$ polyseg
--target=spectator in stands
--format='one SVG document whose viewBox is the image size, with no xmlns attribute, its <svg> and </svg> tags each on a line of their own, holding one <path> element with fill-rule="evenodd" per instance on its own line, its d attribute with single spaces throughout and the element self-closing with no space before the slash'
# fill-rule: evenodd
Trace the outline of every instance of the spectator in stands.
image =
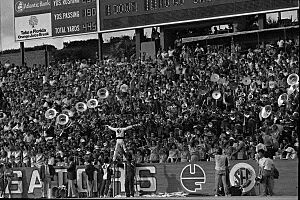
<svg viewBox="0 0 300 200">
<path fill-rule="evenodd" d="M 172 142 L 169 133 L 174 133 L 172 137 L 181 142 L 188 138 L 190 149 L 191 161 L 207 160 L 207 154 L 213 147 L 224 146 L 226 155 L 232 155 L 231 159 L 239 159 L 241 154 L 253 155 L 253 147 L 249 144 L 245 144 L 245 149 L 239 150 L 240 143 L 229 139 L 248 136 L 253 138 L 253 144 L 264 145 L 270 141 L 275 151 L 281 143 L 281 152 L 287 155 L 286 148 L 291 147 L 297 152 L 295 145 L 297 136 L 298 125 L 293 116 L 293 112 L 299 113 L 299 89 L 297 84 L 293 90 L 289 90 L 288 101 L 282 105 L 278 105 L 278 97 L 285 92 L 287 87 L 286 80 L 289 74 L 298 73 L 299 59 L 298 55 L 299 49 L 293 44 L 288 49 L 281 49 L 277 46 L 266 45 L 253 49 L 231 51 L 229 47 L 221 48 L 214 45 L 200 48 L 202 55 L 200 61 L 194 58 L 195 49 L 190 45 L 184 44 L 179 36 L 173 52 L 174 60 L 170 61 L 170 55 L 155 61 L 135 61 L 131 63 L 118 63 L 114 62 L 102 63 L 91 63 L 85 60 L 66 60 L 52 63 L 48 68 L 44 66 L 30 66 L 0 65 L 2 98 L 0 112 L 0 149 L 5 152 L 6 158 L 0 158 L 7 162 L 13 158 L 19 164 L 19 152 L 22 151 L 23 163 L 28 150 L 28 159 L 31 166 L 39 165 L 36 150 L 43 146 L 42 153 L 46 149 L 54 153 L 56 159 L 66 158 L 70 155 L 76 155 L 76 164 L 83 164 L 83 157 L 87 151 L 92 152 L 95 163 L 98 155 L 94 150 L 96 145 L 106 143 L 104 154 L 112 158 L 116 141 L 106 129 L 104 125 L 125 118 L 124 126 L 137 123 L 144 124 L 129 131 L 127 140 L 132 141 L 138 138 L 135 149 L 142 149 L 147 141 L 141 136 L 146 134 L 149 139 L 152 132 L 156 141 L 168 140 L 158 148 L 159 161 L 165 163 L 170 153 L 168 148 Z M 101 105 L 95 109 L 88 109 L 84 112 L 80 112 L 75 109 L 76 102 L 86 102 L 92 98 L 98 98 L 97 90 L 105 87 L 109 92 L 109 97 L 101 100 Z M 73 112 L 70 122 L 67 126 L 62 126 L 55 123 L 55 119 L 46 119 L 44 115 L 49 108 L 54 108 L 59 113 L 66 108 Z M 149 151 L 145 156 L 144 162 L 157 162 L 156 148 L 152 149 L 152 143 Z M 272 105 L 272 114 L 267 118 L 259 118 L 259 113 L 264 105 Z M 210 96 L 214 90 L 220 90 L 223 97 L 216 101 Z M 213 73 L 218 74 L 222 83 L 214 82 L 209 79 Z M 245 77 L 251 77 L 251 84 L 247 86 L 241 81 Z M 125 83 L 128 87 L 127 92 L 122 92 L 119 87 Z M 269 87 L 270 81 L 276 81 L 275 87 Z M 181 130 L 180 134 L 175 133 L 176 128 Z M 213 127 L 207 125 L 214 120 Z M 199 132 L 193 132 L 194 125 Z M 191 137 L 192 133 L 200 137 Z M 55 165 L 62 165 L 55 160 Z M 230 141 L 225 144 L 219 141 Z M 16 150 L 17 143 L 21 148 Z M 6 117 L 2 120 L 3 112 Z M 293 146 L 286 146 L 291 142 Z"/>
</svg>

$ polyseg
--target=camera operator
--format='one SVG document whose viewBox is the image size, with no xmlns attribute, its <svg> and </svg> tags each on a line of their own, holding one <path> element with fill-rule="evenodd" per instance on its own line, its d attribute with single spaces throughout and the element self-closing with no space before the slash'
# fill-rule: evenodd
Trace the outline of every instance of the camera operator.
<svg viewBox="0 0 300 200">
<path fill-rule="evenodd" d="M 263 186 L 263 192 L 262 196 L 266 196 L 268 195 L 272 196 L 273 195 L 274 179 L 272 171 L 274 167 L 274 163 L 272 159 L 268 158 L 265 157 L 265 150 L 261 149 L 259 149 L 258 151 L 258 155 L 259 173 L 259 177 L 257 178 L 258 182 L 259 180 Z"/>
</svg>

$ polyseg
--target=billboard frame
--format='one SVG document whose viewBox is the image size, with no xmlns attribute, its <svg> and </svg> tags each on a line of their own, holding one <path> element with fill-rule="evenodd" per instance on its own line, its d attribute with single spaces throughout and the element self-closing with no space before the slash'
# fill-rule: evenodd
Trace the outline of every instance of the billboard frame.
<svg viewBox="0 0 300 200">
<path fill-rule="evenodd" d="M 147 28 L 163 26 L 174 25 L 186 23 L 198 22 L 202 21 L 206 21 L 218 19 L 229 18 L 244 16 L 258 14 L 270 13 L 277 12 L 287 11 L 294 10 L 298 10 L 299 8 L 299 6 L 297 7 L 284 8 L 278 9 L 268 10 L 253 12 L 237 14 L 229 15 L 225 15 L 221 16 L 204 18 L 198 19 L 187 20 L 171 22 L 162 23 L 145 25 L 139 26 L 128 27 L 115 29 L 103 30 L 100 29 L 99 33 L 105 33 L 122 31 L 138 29 L 143 28 Z M 97 19 L 100 21 L 100 18 Z"/>
<path fill-rule="evenodd" d="M 100 13 L 100 7 L 99 1 L 101 0 L 96 0 L 96 12 L 97 10 L 96 16 L 96 20 L 97 28 L 95 31 L 83 33 L 79 33 L 66 35 L 53 36 L 49 36 L 40 38 L 31 38 L 27 39 L 17 40 L 16 35 L 16 28 L 15 30 L 16 25 L 15 22 L 15 18 L 20 17 L 22 16 L 15 16 L 15 8 L 13 8 L 13 17 L 14 15 L 13 24 L 14 38 L 15 42 L 21 42 L 30 41 L 39 40 L 56 39 L 60 38 L 77 37 L 83 35 L 83 36 L 88 35 L 98 34 L 99 33 L 100 25 L 100 19 L 99 21 Z M 23 15 L 26 16 L 30 16 L 34 14 L 29 14 L 27 15 Z M 50 13 L 52 16 L 52 10 L 51 8 Z M 1 20 L 0 22 L 1 24 Z M 52 3 L 52 0 L 51 1 Z"/>
</svg>

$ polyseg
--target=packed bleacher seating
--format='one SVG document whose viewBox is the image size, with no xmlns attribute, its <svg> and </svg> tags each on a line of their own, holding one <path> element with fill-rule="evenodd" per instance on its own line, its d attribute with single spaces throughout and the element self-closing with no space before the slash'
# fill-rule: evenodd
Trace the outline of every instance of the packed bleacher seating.
<svg viewBox="0 0 300 200">
<path fill-rule="evenodd" d="M 88 60 L 67 60 L 51 63 L 48 67 L 39 65 L 31 66 L 17 66 L 4 62 L 0 67 L 0 149 L 1 153 L 0 162 L 11 163 L 14 167 L 39 165 L 40 159 L 42 153 L 57 166 L 67 165 L 68 157 L 74 157 L 77 165 L 81 165 L 91 157 L 95 165 L 102 163 L 106 157 L 111 159 L 115 146 L 115 134 L 104 126 L 123 127 L 134 124 L 141 125 L 125 132 L 125 143 L 128 151 L 132 153 L 136 163 L 155 163 L 201 161 L 212 161 L 217 147 L 222 147 L 232 159 L 255 159 L 256 148 L 266 148 L 271 158 L 280 159 L 296 159 L 298 152 L 299 84 L 288 85 L 288 76 L 294 81 L 299 73 L 299 47 L 290 42 L 283 48 L 280 43 L 262 45 L 254 49 L 249 49 L 245 52 L 238 48 L 228 47 L 221 48 L 181 45 L 167 51 L 159 51 L 156 59 L 132 60 L 128 62 L 92 62 Z M 50 109 L 55 109 L 58 115 L 65 110 L 69 110 L 69 119 L 62 126 L 56 118 L 48 119 L 44 114 Z M 76 109 L 76 103 L 81 102 L 86 103 L 91 99 L 97 99 L 99 107 L 80 110 Z M 110 95 L 98 97 L 100 89 Z"/>
</svg>

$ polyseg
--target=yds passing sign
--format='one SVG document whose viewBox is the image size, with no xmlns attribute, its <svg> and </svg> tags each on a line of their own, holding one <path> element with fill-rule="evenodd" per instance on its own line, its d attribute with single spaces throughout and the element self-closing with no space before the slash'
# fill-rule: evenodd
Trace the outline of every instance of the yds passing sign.
<svg viewBox="0 0 300 200">
<path fill-rule="evenodd" d="M 15 0 L 14 5 L 15 27 L 15 39 L 18 41 L 29 39 L 34 39 L 55 36 L 64 36 L 87 33 L 97 32 L 97 4 L 96 0 Z"/>
</svg>

